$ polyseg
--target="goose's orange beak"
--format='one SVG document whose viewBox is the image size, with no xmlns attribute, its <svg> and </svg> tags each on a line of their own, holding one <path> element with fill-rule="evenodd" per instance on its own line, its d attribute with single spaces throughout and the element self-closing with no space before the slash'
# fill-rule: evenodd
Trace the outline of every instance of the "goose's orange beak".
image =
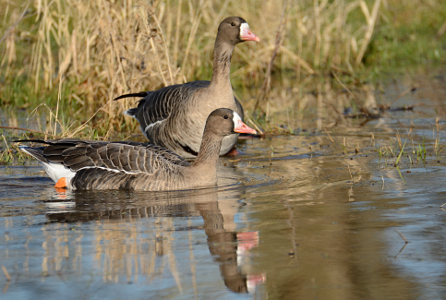
<svg viewBox="0 0 446 300">
<path fill-rule="evenodd" d="M 248 24 L 246 23 L 242 23 L 240 29 L 240 39 L 243 41 L 252 41 L 259 42 L 260 40 L 260 38 L 251 31 Z"/>
<path fill-rule="evenodd" d="M 256 130 L 253 129 L 240 120 L 239 120 L 235 123 L 234 128 L 234 132 L 241 133 L 253 134 L 257 134 Z"/>
<path fill-rule="evenodd" d="M 241 34 L 241 39 L 244 41 L 252 41 L 259 42 L 260 40 L 260 38 L 251 31 L 249 30 L 246 34 L 242 35 Z"/>
</svg>

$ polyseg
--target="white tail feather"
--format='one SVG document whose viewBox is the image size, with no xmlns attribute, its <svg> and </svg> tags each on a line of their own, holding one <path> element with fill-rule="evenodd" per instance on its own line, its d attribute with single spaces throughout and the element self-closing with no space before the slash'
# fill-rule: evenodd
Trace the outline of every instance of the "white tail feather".
<svg viewBox="0 0 446 300">
<path fill-rule="evenodd" d="M 57 182 L 60 178 L 65 177 L 67 181 L 67 185 L 75 175 L 75 172 L 74 172 L 67 168 L 63 165 L 59 163 L 52 163 L 40 162 L 42 163 L 45 170 L 45 171 L 51 179 L 55 182 Z"/>
<path fill-rule="evenodd" d="M 55 182 L 57 182 L 60 178 L 65 177 L 66 177 L 67 183 L 68 184 L 75 175 L 75 172 L 72 171 L 64 166 L 63 164 L 59 163 L 54 163 L 42 161 L 42 157 L 37 156 L 37 153 L 36 155 L 28 150 L 29 147 L 21 146 L 20 149 L 21 150 L 37 159 L 43 166 L 45 171 L 50 178 Z"/>
</svg>

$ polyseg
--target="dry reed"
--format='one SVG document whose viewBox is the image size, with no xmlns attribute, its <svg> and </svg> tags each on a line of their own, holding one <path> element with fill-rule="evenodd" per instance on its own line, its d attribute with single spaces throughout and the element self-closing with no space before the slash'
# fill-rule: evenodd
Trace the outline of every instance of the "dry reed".
<svg viewBox="0 0 446 300">
<path fill-rule="evenodd" d="M 105 137 L 116 132 L 136 130 L 136 122 L 124 119 L 122 112 L 135 104 L 132 100 L 113 102 L 113 98 L 123 93 L 155 89 L 165 85 L 197 79 L 209 79 L 211 70 L 211 55 L 217 27 L 220 20 L 229 15 L 241 15 L 250 23 L 252 30 L 262 38 L 261 43 L 237 46 L 233 61 L 232 80 L 237 93 L 243 100 L 248 111 L 253 109 L 257 98 L 261 99 L 261 105 L 268 105 L 268 113 L 283 112 L 283 105 L 267 99 L 292 95 L 293 100 L 302 94 L 312 81 L 307 80 L 317 74 L 322 75 L 332 73 L 352 74 L 361 64 L 370 42 L 380 15 L 380 8 L 391 0 L 355 1 L 336 0 L 276 1 L 225 1 L 183 0 L 153 1 L 133 0 L 111 1 L 102 0 L 94 1 L 39 0 L 13 2 L 9 0 L 0 0 L 5 10 L 0 22 L 0 78 L 5 81 L 24 76 L 24 80 L 32 83 L 36 94 L 49 90 L 61 89 L 61 82 L 69 86 L 69 94 L 59 100 L 67 106 L 77 107 L 78 111 L 72 115 L 82 122 L 90 120 L 84 116 L 95 116 L 89 124 L 103 129 Z M 269 87 L 273 83 L 277 94 L 269 95 Z M 299 104 L 293 103 L 293 110 L 306 108 Z M 260 94 L 252 90 L 261 88 L 263 81 L 265 85 Z M 0 87 L 0 93 L 4 95 L 6 87 Z M 279 91 L 288 90 L 292 91 L 281 95 Z"/>
</svg>

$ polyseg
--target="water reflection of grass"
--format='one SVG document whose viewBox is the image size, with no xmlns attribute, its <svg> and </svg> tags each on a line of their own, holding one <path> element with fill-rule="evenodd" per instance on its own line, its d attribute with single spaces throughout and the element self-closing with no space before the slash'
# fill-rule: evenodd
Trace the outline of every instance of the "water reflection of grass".
<svg viewBox="0 0 446 300">
<path fill-rule="evenodd" d="M 218 23 L 224 16 L 236 14 L 246 18 L 255 32 L 261 37 L 262 42 L 255 45 L 244 44 L 238 47 L 233 58 L 232 81 L 237 94 L 243 100 L 251 121 L 264 129 L 293 132 L 293 126 L 307 111 L 316 110 L 318 114 L 342 113 L 344 106 L 361 108 L 363 96 L 357 96 L 355 87 L 396 67 L 444 60 L 444 41 L 446 4 L 442 1 L 387 0 L 319 1 L 261 1 L 242 2 L 238 1 L 209 2 L 195 1 L 148 1 L 135 0 L 111 2 L 103 0 L 83 3 L 58 0 L 48 2 L 4 1 L 5 13 L 0 23 L 0 81 L 1 104 L 10 106 L 33 108 L 44 103 L 61 119 L 67 120 L 64 130 L 71 131 L 86 123 L 76 134 L 90 137 L 99 136 L 104 137 L 121 136 L 137 131 L 137 124 L 123 117 L 122 112 L 133 105 L 134 101 L 112 102 L 113 97 L 126 92 L 153 89 L 169 84 L 210 77 L 212 48 Z M 346 88 L 353 93 L 346 95 L 338 91 Z"/>
</svg>

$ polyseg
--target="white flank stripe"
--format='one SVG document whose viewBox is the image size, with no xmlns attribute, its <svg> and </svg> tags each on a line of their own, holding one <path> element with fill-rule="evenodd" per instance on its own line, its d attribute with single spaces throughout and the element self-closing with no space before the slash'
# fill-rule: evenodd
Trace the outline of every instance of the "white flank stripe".
<svg viewBox="0 0 446 300">
<path fill-rule="evenodd" d="M 146 132 L 151 128 L 155 126 L 157 126 L 166 120 L 167 119 L 162 119 L 164 120 L 160 120 L 146 126 L 147 127 L 143 130 Z"/>
<path fill-rule="evenodd" d="M 137 171 L 133 172 L 124 170 L 105 168 L 107 167 L 90 166 L 86 167 L 80 169 L 75 172 L 67 168 L 63 165 L 58 163 L 49 163 L 41 162 L 46 172 L 51 179 L 56 183 L 60 178 L 65 177 L 67 181 L 67 185 L 70 186 L 71 181 L 78 171 L 86 169 L 100 169 L 116 173 L 122 173 L 134 175 L 143 173 L 145 172 Z"/>
<path fill-rule="evenodd" d="M 80 169 L 75 172 L 77 172 L 81 170 L 88 169 L 100 169 L 112 172 L 119 173 L 123 173 L 132 175 L 141 174 L 145 173 L 146 172 L 138 171 L 128 171 L 120 169 L 111 169 L 106 167 L 94 166 L 88 166 L 86 167 L 80 168 Z"/>
</svg>

